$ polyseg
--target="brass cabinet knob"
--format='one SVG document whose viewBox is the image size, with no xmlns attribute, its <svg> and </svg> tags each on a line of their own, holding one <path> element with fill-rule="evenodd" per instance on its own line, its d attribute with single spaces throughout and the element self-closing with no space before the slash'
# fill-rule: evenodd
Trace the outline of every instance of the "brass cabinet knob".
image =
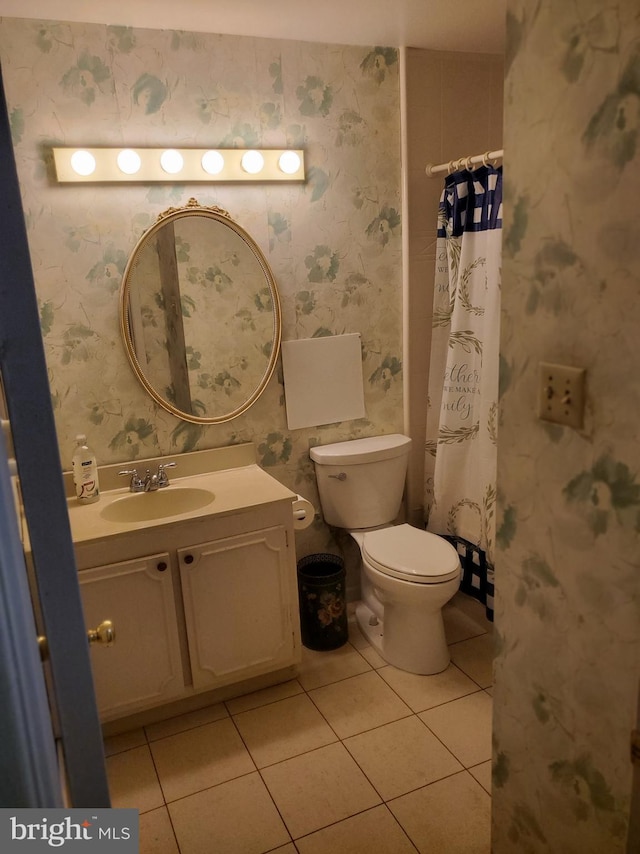
<svg viewBox="0 0 640 854">
<path fill-rule="evenodd" d="M 89 644 L 101 644 L 107 646 L 111 646 L 115 641 L 115 630 L 111 621 L 109 620 L 104 620 L 97 628 L 88 630 L 87 634 Z"/>
</svg>

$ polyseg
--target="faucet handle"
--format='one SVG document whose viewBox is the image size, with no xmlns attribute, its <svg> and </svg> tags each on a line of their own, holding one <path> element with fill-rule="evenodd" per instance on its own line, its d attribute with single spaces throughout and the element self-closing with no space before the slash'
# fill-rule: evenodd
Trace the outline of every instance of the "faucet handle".
<svg viewBox="0 0 640 854">
<path fill-rule="evenodd" d="M 130 492 L 138 492 L 143 491 L 144 485 L 142 480 L 138 474 L 137 469 L 132 469 L 130 470 L 123 470 L 117 473 L 119 476 L 123 476 L 127 475 L 131 476 L 130 485 Z"/>
<path fill-rule="evenodd" d="M 177 463 L 174 461 L 167 463 L 158 465 L 158 485 L 160 488 L 165 487 L 169 485 L 169 479 L 165 469 L 170 468 L 176 467 Z"/>
</svg>

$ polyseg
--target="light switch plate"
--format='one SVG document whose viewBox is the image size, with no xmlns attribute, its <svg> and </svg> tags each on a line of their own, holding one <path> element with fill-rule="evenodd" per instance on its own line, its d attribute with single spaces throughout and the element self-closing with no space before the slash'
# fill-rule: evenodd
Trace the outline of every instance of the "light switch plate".
<svg viewBox="0 0 640 854">
<path fill-rule="evenodd" d="M 576 428 L 582 428 L 584 417 L 585 391 L 585 369 L 571 366 L 561 365 L 553 363 L 541 362 L 539 366 L 539 407 L 538 414 L 541 419 Z"/>
</svg>

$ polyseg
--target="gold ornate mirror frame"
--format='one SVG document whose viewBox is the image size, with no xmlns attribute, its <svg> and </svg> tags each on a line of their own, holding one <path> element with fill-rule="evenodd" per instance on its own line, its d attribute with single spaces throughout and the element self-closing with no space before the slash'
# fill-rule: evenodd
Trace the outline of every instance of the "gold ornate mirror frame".
<svg viewBox="0 0 640 854">
<path fill-rule="evenodd" d="M 246 412 L 263 393 L 275 369 L 281 341 L 281 310 L 277 285 L 264 255 L 250 235 L 221 208 L 201 206 L 192 198 L 186 206 L 165 210 L 138 241 L 125 268 L 120 293 L 120 330 L 129 361 L 138 380 L 156 403 L 177 417 L 193 423 L 213 424 L 226 422 Z"/>
</svg>

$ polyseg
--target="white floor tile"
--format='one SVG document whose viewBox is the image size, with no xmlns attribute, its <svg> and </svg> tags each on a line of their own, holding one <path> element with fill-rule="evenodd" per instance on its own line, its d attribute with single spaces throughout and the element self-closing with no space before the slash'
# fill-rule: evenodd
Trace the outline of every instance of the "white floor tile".
<svg viewBox="0 0 640 854">
<path fill-rule="evenodd" d="M 303 648 L 298 680 L 306 691 L 338 681 L 370 670 L 371 666 L 367 662 L 351 644 L 347 643 L 335 651 L 325 652 L 314 651 Z"/>
<path fill-rule="evenodd" d="M 169 804 L 169 810 L 182 854 L 262 854 L 290 841 L 290 837 L 258 773 L 254 773 L 219 785 Z"/>
<path fill-rule="evenodd" d="M 490 798 L 481 786 L 465 771 L 392 801 L 387 805 L 422 854 L 490 854 Z"/>
<path fill-rule="evenodd" d="M 394 798 L 462 770 L 462 766 L 449 751 L 415 715 L 347 739 L 344 744 L 384 800 Z"/>
<path fill-rule="evenodd" d="M 487 619 L 485 606 L 478 600 L 471 596 L 459 591 L 455 596 L 452 601 L 458 609 L 462 611 L 483 627 L 486 631 L 491 632 L 493 629 L 493 623 Z"/>
<path fill-rule="evenodd" d="M 345 738 L 387 723 L 411 715 L 411 710 L 375 671 L 370 672 L 311 691 L 308 694 L 340 738 Z"/>
<path fill-rule="evenodd" d="M 492 762 L 490 760 L 468 769 L 468 770 L 490 795 L 491 794 L 492 788 Z"/>
<path fill-rule="evenodd" d="M 234 715 L 252 709 L 293 696 L 304 692 L 298 680 L 291 680 L 286 682 L 250 693 L 228 701 L 225 704 L 230 714 Z"/>
<path fill-rule="evenodd" d="M 320 854 L 330 850 L 344 854 L 490 854 L 492 628 L 479 602 L 458 593 L 444 612 L 453 663 L 441 674 L 421 677 L 390 666 L 371 647 L 350 617 L 350 642 L 335 651 L 319 652 L 304 649 L 299 678 L 106 739 L 107 769 L 113 805 L 140 809 L 141 854 L 296 854 Z"/>
<path fill-rule="evenodd" d="M 149 725 L 145 729 L 147 737 L 150 742 L 182 732 L 209 723 L 228 717 L 228 713 L 222 702 L 212 705 Z"/>
<path fill-rule="evenodd" d="M 358 651 L 367 662 L 375 669 L 385 666 L 387 663 L 371 645 L 358 626 L 354 613 L 349 620 L 349 634 L 350 642 Z"/>
<path fill-rule="evenodd" d="M 148 742 L 143 728 L 136 729 L 113 736 L 104 739 L 104 748 L 105 756 L 110 756 L 137 747 L 145 745 Z"/>
<path fill-rule="evenodd" d="M 393 816 L 385 806 L 379 806 L 354 816 L 296 841 L 296 845 L 300 854 L 326 854 L 331 851 L 340 854 L 415 854 L 415 848 Z"/>
<path fill-rule="evenodd" d="M 148 746 L 143 746 L 106 758 L 106 766 L 112 806 L 116 808 L 136 808 L 142 813 L 164 805 L 163 795 Z"/>
<path fill-rule="evenodd" d="M 476 683 L 463 673 L 455 665 L 450 664 L 446 670 L 440 673 L 428 676 L 409 673 L 389 665 L 377 671 L 380 675 L 389 685 L 409 706 L 415 712 L 423 711 L 477 691 L 478 687 Z"/>
<path fill-rule="evenodd" d="M 387 665 L 386 661 L 371 645 L 358 651 L 372 668 L 377 669 L 381 668 Z"/>
<path fill-rule="evenodd" d="M 491 687 L 493 680 L 493 670 L 494 638 L 492 634 L 486 634 L 453 644 L 449 647 L 452 661 L 458 667 L 481 687 L 486 688 Z"/>
<path fill-rule="evenodd" d="M 179 854 L 177 843 L 166 806 L 140 815 L 140 839 L 139 854 Z"/>
<path fill-rule="evenodd" d="M 360 651 L 369 647 L 369 642 L 359 629 L 355 613 L 357 603 L 351 603 L 349 606 L 348 625 L 349 629 L 349 641 L 354 647 Z"/>
<path fill-rule="evenodd" d="M 464 640 L 487 632 L 486 620 L 480 620 L 476 618 L 459 606 L 457 599 L 455 598 L 444 606 L 442 611 L 446 637 L 449 644 Z"/>
<path fill-rule="evenodd" d="M 255 766 L 230 717 L 220 721 L 209 724 L 153 742 L 151 748 L 158 774 L 167 803 L 256 770 Z"/>
<path fill-rule="evenodd" d="M 380 798 L 342 744 L 333 744 L 262 770 L 261 774 L 293 838 L 297 838 L 346 818 L 380 803 Z"/>
<path fill-rule="evenodd" d="M 492 700 L 483 690 L 419 714 L 419 718 L 424 722 L 466 768 L 490 760 L 492 751 Z"/>
<path fill-rule="evenodd" d="M 302 694 L 233 716 L 245 744 L 258 768 L 267 766 L 337 741 L 336 735 L 306 694 Z"/>
</svg>

